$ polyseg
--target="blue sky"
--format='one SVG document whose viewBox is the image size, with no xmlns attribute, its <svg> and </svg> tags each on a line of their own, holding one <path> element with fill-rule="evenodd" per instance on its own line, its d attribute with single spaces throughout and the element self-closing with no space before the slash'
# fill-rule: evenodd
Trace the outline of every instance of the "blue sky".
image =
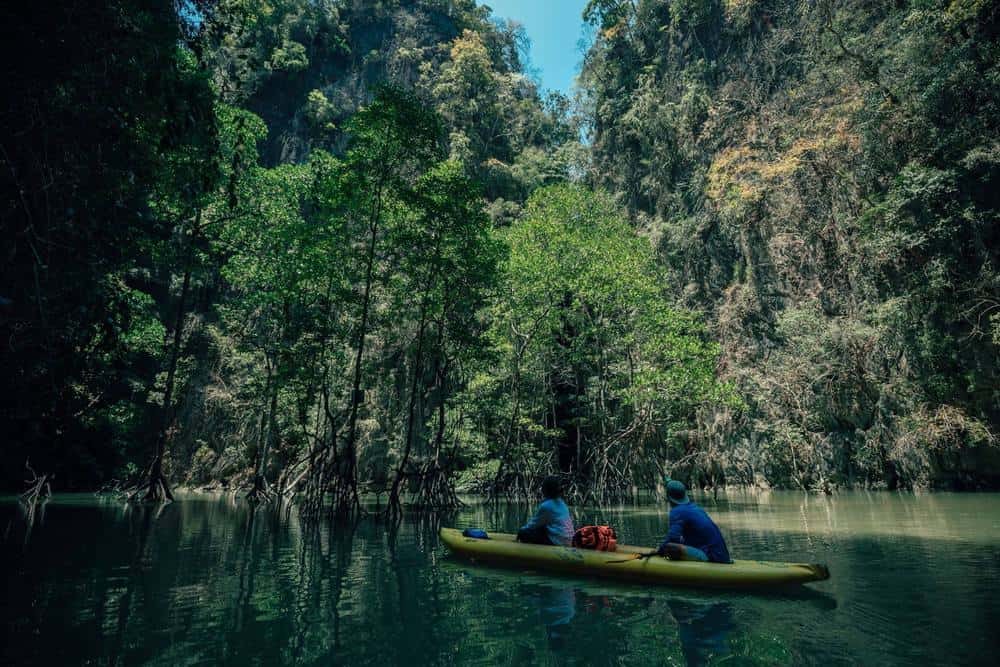
<svg viewBox="0 0 1000 667">
<path fill-rule="evenodd" d="M 479 4 L 491 7 L 495 16 L 515 20 L 523 25 L 531 41 L 530 57 L 532 66 L 537 72 L 543 88 L 556 90 L 569 94 L 582 57 L 578 49 L 578 42 L 583 35 L 582 12 L 588 0 L 480 0 Z"/>
</svg>

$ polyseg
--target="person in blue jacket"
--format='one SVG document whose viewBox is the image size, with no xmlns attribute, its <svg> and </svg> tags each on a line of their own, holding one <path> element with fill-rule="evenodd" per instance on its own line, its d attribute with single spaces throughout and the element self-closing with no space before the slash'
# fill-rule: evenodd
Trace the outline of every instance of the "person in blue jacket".
<svg viewBox="0 0 1000 667">
<path fill-rule="evenodd" d="M 676 480 L 670 480 L 667 485 L 667 497 L 670 505 L 668 534 L 656 551 L 661 555 L 665 555 L 674 560 L 691 560 L 727 564 L 732 562 L 725 542 L 719 529 L 704 510 L 688 498 L 684 484 Z"/>
<path fill-rule="evenodd" d="M 570 546 L 574 532 L 573 522 L 569 509 L 561 497 L 562 493 L 561 484 L 557 478 L 550 476 L 544 480 L 541 488 L 544 499 L 539 505 L 534 516 L 523 526 L 518 530 L 517 537 L 518 542 L 548 545 Z"/>
</svg>

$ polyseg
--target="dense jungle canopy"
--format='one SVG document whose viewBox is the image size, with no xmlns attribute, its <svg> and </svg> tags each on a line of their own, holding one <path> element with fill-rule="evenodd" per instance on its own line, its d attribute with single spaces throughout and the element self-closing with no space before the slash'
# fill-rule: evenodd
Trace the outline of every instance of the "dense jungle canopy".
<svg viewBox="0 0 1000 667">
<path fill-rule="evenodd" d="M 472 0 L 68 0 L 60 3 L 4 4 L 4 100 L 0 114 L 2 253 L 0 271 L 2 487 L 21 489 L 27 460 L 58 489 L 128 488 L 158 499 L 178 485 L 221 485 L 260 496 L 298 493 L 305 512 L 354 507 L 366 492 L 387 493 L 391 504 L 451 505 L 460 491 L 523 497 L 545 473 L 561 472 L 575 500 L 613 501 L 658 488 L 665 473 L 708 487 L 729 484 L 828 490 L 844 486 L 972 488 L 1000 486 L 1000 4 L 986 0 L 590 0 L 583 15 L 592 35 L 574 99 L 544 90 L 525 72 L 525 32 Z"/>
</svg>

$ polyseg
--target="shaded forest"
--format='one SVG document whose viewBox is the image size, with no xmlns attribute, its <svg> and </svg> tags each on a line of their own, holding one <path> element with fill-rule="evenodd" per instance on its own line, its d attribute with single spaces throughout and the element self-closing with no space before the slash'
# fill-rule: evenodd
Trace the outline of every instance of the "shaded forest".
<svg viewBox="0 0 1000 667">
<path fill-rule="evenodd" d="M 354 509 L 367 494 L 387 498 L 389 505 L 454 506 L 461 491 L 506 497 L 531 497 L 540 477 L 558 470 L 576 501 L 607 502 L 658 490 L 665 473 L 703 486 L 752 485 L 829 491 L 838 487 L 974 489 L 1000 485 L 1000 242 L 997 219 L 1000 173 L 1000 9 L 987 1 L 591 0 L 582 17 L 592 32 L 575 99 L 542 90 L 527 73 L 524 30 L 470 0 L 176 0 L 119 0 L 0 9 L 15 38 L 4 43 L 5 98 L 0 129 L 4 261 L 0 267 L 3 487 L 23 491 L 25 469 L 57 490 L 104 489 L 152 499 L 171 498 L 174 486 L 228 488 L 258 499 L 296 495 L 305 514 Z"/>
</svg>

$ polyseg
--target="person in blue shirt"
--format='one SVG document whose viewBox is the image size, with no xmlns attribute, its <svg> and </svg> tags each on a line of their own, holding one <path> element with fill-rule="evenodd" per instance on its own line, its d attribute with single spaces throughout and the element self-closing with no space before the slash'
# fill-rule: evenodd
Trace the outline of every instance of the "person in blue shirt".
<svg viewBox="0 0 1000 667">
<path fill-rule="evenodd" d="M 725 542 L 719 529 L 704 510 L 688 498 L 684 484 L 676 480 L 670 480 L 667 485 L 667 495 L 670 506 L 668 534 L 656 551 L 661 555 L 665 555 L 674 560 L 691 560 L 727 564 L 732 562 Z"/>
<path fill-rule="evenodd" d="M 517 541 L 526 543 L 548 545 L 570 546 L 574 532 L 573 522 L 569 509 L 561 497 L 562 493 L 561 484 L 557 478 L 550 476 L 545 479 L 541 488 L 544 499 L 539 505 L 534 516 L 523 526 L 518 530 Z"/>
</svg>

